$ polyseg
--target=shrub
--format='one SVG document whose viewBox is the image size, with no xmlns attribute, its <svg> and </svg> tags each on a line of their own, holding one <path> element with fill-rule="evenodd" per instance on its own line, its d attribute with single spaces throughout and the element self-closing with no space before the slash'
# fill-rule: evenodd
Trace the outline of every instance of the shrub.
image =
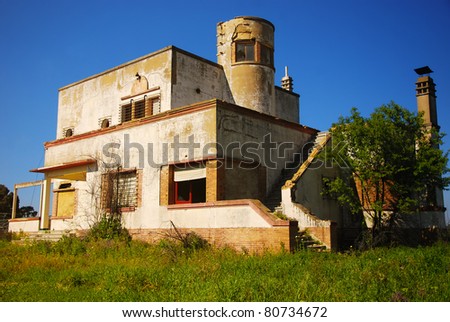
<svg viewBox="0 0 450 322">
<path fill-rule="evenodd" d="M 54 244 L 53 248 L 54 252 L 58 253 L 61 255 L 73 255 L 75 256 L 86 253 L 86 243 L 85 243 L 80 239 L 74 236 L 63 236 L 59 241 Z"/>
<path fill-rule="evenodd" d="M 97 222 L 91 227 L 86 237 L 90 240 L 94 240 L 105 239 L 109 240 L 113 239 L 116 240 L 127 241 L 127 242 L 131 240 L 131 236 L 126 228 L 123 227 L 121 219 L 117 217 L 113 216 L 107 216 L 105 215 Z"/>
<path fill-rule="evenodd" d="M 195 232 L 190 232 L 183 234 L 176 230 L 175 229 L 175 234 L 169 234 L 163 239 L 159 241 L 159 246 L 163 251 L 169 255 L 172 261 L 177 261 L 179 257 L 190 254 L 198 250 L 206 249 L 210 246 L 207 241 Z"/>
</svg>

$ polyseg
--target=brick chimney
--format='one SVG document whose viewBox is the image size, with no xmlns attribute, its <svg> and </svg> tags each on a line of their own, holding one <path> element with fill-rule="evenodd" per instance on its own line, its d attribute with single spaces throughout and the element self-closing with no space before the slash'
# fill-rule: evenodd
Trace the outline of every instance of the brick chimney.
<svg viewBox="0 0 450 322">
<path fill-rule="evenodd" d="M 428 129 L 434 128 L 439 130 L 438 120 L 437 120 L 436 97 L 436 92 L 435 85 L 433 79 L 429 75 L 433 71 L 427 66 L 415 69 L 416 72 L 419 76 L 416 82 L 416 93 L 418 112 L 423 112 L 423 116 L 425 125 Z"/>
</svg>

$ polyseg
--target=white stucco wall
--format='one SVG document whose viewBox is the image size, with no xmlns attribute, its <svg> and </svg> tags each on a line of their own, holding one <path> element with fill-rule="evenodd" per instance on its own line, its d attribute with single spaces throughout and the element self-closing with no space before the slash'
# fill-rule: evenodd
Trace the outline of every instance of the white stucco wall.
<svg viewBox="0 0 450 322">
<path fill-rule="evenodd" d="M 99 74 L 64 87 L 59 90 L 58 115 L 56 139 L 63 137 L 63 130 L 73 126 L 75 135 L 99 129 L 99 119 L 111 116 L 111 126 L 120 123 L 120 106 L 122 98 L 130 95 L 136 78 L 136 73 L 146 78 L 148 82 L 148 89 L 159 87 L 161 98 L 161 111 L 170 110 L 171 82 L 171 63 L 172 51 L 170 47 L 124 64 Z"/>
<path fill-rule="evenodd" d="M 255 211 L 249 205 L 234 205 L 232 206 L 206 207 L 192 208 L 170 209 L 160 213 L 160 221 L 164 229 L 165 228 L 170 228 L 170 221 L 174 222 L 178 228 L 234 228 L 257 227 L 271 227 L 271 225 L 266 221 Z"/>
<path fill-rule="evenodd" d="M 142 206 L 129 213 L 124 213 L 124 217 L 129 224 L 129 228 L 159 228 L 168 209 L 159 206 L 160 186 L 160 165 L 176 162 L 173 144 L 176 139 L 181 143 L 187 143 L 190 139 L 199 146 L 192 150 L 193 154 L 189 155 L 190 151 L 186 148 L 179 149 L 178 161 L 196 160 L 203 159 L 205 151 L 211 156 L 215 150 L 204 150 L 204 146 L 211 142 L 215 142 L 215 118 L 216 112 L 214 108 L 198 110 L 194 113 L 180 113 L 180 115 L 137 126 L 128 126 L 106 133 L 54 145 L 47 148 L 45 159 L 45 166 L 49 166 L 89 158 L 97 159 L 97 166 L 89 166 L 85 184 L 78 185 L 77 196 L 77 209 L 76 216 L 70 220 L 55 220 L 52 229 L 69 227 L 73 229 L 86 229 L 94 221 L 94 217 L 99 214 L 100 180 L 103 164 L 112 164 L 115 159 L 120 160 L 122 168 L 133 168 L 142 169 L 141 181 L 142 193 Z M 168 152 L 164 152 L 166 146 Z M 164 155 L 168 156 L 164 160 Z"/>
<path fill-rule="evenodd" d="M 202 58 L 183 51 L 178 49 L 174 53 L 174 58 L 173 83 L 171 102 L 172 108 L 175 108 L 199 102 L 216 98 L 228 102 L 233 103 L 232 95 L 224 72 L 221 66 Z"/>
<path fill-rule="evenodd" d="M 9 226 L 8 228 L 9 232 L 12 232 L 17 233 L 22 231 L 23 232 L 34 232 L 39 231 L 39 218 L 35 218 L 37 219 L 18 219 L 9 222 Z"/>
</svg>

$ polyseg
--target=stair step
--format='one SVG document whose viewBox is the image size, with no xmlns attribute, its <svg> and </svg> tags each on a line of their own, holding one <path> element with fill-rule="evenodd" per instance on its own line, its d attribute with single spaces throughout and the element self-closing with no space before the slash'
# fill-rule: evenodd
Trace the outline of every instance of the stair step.
<svg viewBox="0 0 450 322">
<path fill-rule="evenodd" d="M 21 243 L 22 241 L 22 243 L 26 241 L 48 241 L 55 242 L 60 240 L 63 236 L 67 236 L 74 235 L 72 232 L 66 231 L 68 232 L 62 231 L 46 231 L 42 232 L 37 232 L 29 233 L 16 242 Z"/>
<path fill-rule="evenodd" d="M 319 251 L 324 251 L 326 250 L 326 246 L 324 245 L 309 245 L 305 247 L 309 250 L 316 251 L 321 252 Z"/>
</svg>

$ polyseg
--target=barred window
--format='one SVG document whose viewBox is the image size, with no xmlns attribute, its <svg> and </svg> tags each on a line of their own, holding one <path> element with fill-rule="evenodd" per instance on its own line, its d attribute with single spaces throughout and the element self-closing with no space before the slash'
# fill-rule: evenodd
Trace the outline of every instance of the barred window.
<svg viewBox="0 0 450 322">
<path fill-rule="evenodd" d="M 132 102 L 122 105 L 121 110 L 121 121 L 122 123 L 133 120 L 132 119 Z"/>
<path fill-rule="evenodd" d="M 158 97 L 149 98 L 145 96 L 141 99 L 135 100 L 131 100 L 121 105 L 121 123 L 127 122 L 139 119 L 156 114 L 160 112 L 160 98 Z"/>
<path fill-rule="evenodd" d="M 133 119 L 138 119 L 142 118 L 146 116 L 145 110 L 146 100 L 144 99 L 142 100 L 136 101 L 134 104 L 134 115 Z"/>
<path fill-rule="evenodd" d="M 113 213 L 121 212 L 123 208 L 130 208 L 127 210 L 133 210 L 137 207 L 138 185 L 138 176 L 136 170 L 130 170 L 126 171 L 116 171 L 103 174 L 102 179 L 102 200 L 103 208 Z"/>
<path fill-rule="evenodd" d="M 151 100 L 151 114 L 156 114 L 160 113 L 160 98 L 158 97 Z"/>
</svg>

